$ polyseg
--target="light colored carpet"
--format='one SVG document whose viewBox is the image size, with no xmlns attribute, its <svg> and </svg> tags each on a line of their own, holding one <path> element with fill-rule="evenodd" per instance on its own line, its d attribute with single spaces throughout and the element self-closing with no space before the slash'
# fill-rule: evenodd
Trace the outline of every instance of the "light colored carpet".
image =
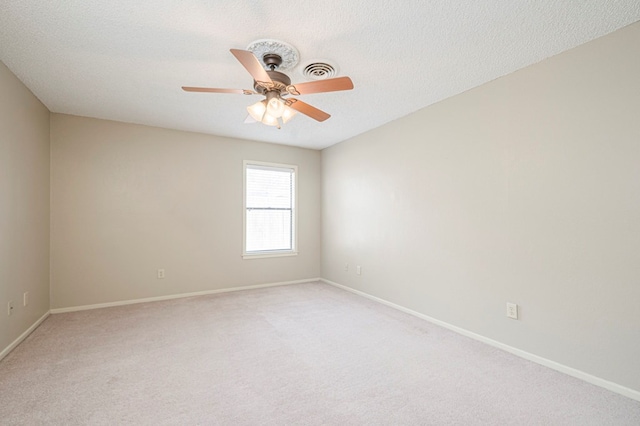
<svg viewBox="0 0 640 426">
<path fill-rule="evenodd" d="M 640 425 L 640 403 L 530 362 L 377 303 L 319 282 L 53 315 L 0 363 L 0 424 L 26 424 L 273 425 L 372 425 L 376 424 L 429 425 Z"/>
</svg>

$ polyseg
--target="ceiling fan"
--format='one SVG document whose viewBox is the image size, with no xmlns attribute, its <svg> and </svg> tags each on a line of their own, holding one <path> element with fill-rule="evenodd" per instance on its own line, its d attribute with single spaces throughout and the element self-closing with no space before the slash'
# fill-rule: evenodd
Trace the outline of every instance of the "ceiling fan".
<svg viewBox="0 0 640 426">
<path fill-rule="evenodd" d="M 293 97 L 307 94 L 349 90 L 353 89 L 353 83 L 349 77 L 341 77 L 300 83 L 293 85 L 287 75 L 276 70 L 282 63 L 282 57 L 277 53 L 265 53 L 262 57 L 263 65 L 250 50 L 230 49 L 230 51 L 254 79 L 254 90 L 242 89 L 230 89 L 182 86 L 183 91 L 192 92 L 225 93 L 252 95 L 259 94 L 266 98 L 246 108 L 250 116 L 245 122 L 259 122 L 271 126 L 275 126 L 279 129 L 282 123 L 286 123 L 298 112 L 308 116 L 320 122 L 324 121 L 331 116 L 323 111 Z"/>
</svg>

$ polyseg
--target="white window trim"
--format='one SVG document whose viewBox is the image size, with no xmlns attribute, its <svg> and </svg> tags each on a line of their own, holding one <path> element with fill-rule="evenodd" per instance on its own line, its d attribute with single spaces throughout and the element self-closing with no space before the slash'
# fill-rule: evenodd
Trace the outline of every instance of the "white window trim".
<svg viewBox="0 0 640 426">
<path fill-rule="evenodd" d="M 247 160 L 243 160 L 243 210 L 242 214 L 243 218 L 243 241 L 242 243 L 243 251 L 242 255 L 243 259 L 254 259 L 275 257 L 298 256 L 298 222 L 297 218 L 298 204 L 298 167 L 294 165 Z M 280 168 L 288 171 L 293 169 L 294 173 L 294 191 L 293 195 L 294 199 L 292 221 L 292 228 L 293 236 L 292 240 L 293 250 L 283 250 L 261 251 L 247 252 L 246 247 L 246 211 L 246 171 L 248 165 L 253 166 L 264 166 L 269 169 Z"/>
</svg>

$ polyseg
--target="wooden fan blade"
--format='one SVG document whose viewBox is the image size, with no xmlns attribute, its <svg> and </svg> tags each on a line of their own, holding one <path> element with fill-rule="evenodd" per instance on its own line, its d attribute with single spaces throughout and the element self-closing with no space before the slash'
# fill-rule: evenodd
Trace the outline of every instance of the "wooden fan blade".
<svg viewBox="0 0 640 426">
<path fill-rule="evenodd" d="M 262 83 L 267 86 L 273 86 L 273 82 L 260 62 L 252 52 L 238 49 L 230 49 L 231 52 L 250 74 L 257 83 Z"/>
<path fill-rule="evenodd" d="M 294 85 L 290 85 L 286 88 L 288 92 L 293 95 L 302 95 L 307 94 L 328 92 L 337 91 L 350 90 L 354 88 L 353 83 L 349 77 L 339 77 L 337 78 L 300 83 Z"/>
<path fill-rule="evenodd" d="M 294 98 L 289 98 L 285 100 L 285 104 L 293 109 L 314 119 L 320 122 L 327 120 L 331 116 L 325 112 L 306 103 Z"/>
<path fill-rule="evenodd" d="M 182 90 L 190 92 L 197 92 L 218 93 L 222 93 L 243 94 L 247 95 L 258 94 L 255 92 L 250 90 L 242 89 L 228 89 L 214 88 L 196 87 L 192 87 L 182 86 Z"/>
</svg>

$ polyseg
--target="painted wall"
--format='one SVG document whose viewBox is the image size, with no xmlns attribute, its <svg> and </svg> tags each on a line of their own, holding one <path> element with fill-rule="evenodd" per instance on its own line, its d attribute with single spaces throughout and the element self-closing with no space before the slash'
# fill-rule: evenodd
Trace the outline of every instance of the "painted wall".
<svg viewBox="0 0 640 426">
<path fill-rule="evenodd" d="M 640 23 L 442 102 L 322 151 L 323 230 L 322 277 L 348 286 L 500 342 L 640 392 L 640 98 Z M 520 321 L 505 318 L 505 302 L 516 302 L 520 307 Z M 355 265 L 362 265 L 362 275 L 355 274 Z"/>
<path fill-rule="evenodd" d="M 18 79 L 4 64 L 0 61 L 0 353 L 5 349 L 49 310 L 49 111 Z M 6 315 L 9 300 L 13 302 L 14 307 L 12 316 Z M 28 306 L 23 306 L 23 292 L 29 292 Z"/>
<path fill-rule="evenodd" d="M 52 191 L 51 240 L 51 271 L 52 309 L 269 283 L 293 281 L 318 277 L 320 272 L 320 151 L 311 150 L 66 115 L 51 114 L 51 179 Z M 299 165 L 298 233 L 299 256 L 242 260 L 243 212 L 243 163 L 245 159 Z M 157 269 L 165 269 L 166 279 L 157 279 Z"/>
</svg>

